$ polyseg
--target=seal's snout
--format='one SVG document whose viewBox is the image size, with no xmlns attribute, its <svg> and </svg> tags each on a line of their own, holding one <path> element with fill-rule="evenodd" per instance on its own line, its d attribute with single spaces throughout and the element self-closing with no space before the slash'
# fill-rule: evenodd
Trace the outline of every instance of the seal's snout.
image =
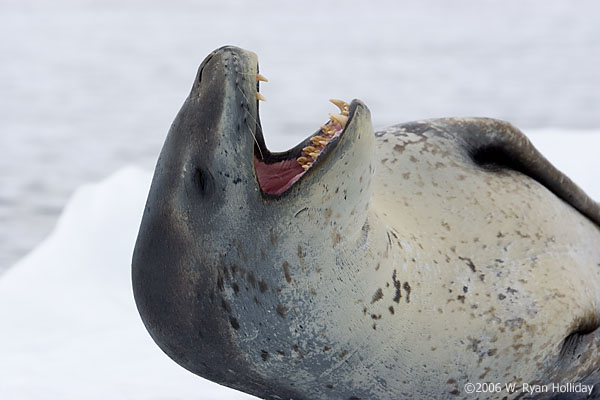
<svg viewBox="0 0 600 400">
<path fill-rule="evenodd" d="M 242 88 L 243 81 L 253 72 L 257 70 L 257 57 L 255 53 L 233 46 L 224 46 L 214 51 L 205 58 L 198 69 L 197 79 L 191 92 L 198 92 L 202 91 L 202 85 L 210 82 L 214 80 L 219 80 L 223 84 L 227 83 Z M 256 80 L 250 80 L 250 86 L 257 90 Z"/>
</svg>

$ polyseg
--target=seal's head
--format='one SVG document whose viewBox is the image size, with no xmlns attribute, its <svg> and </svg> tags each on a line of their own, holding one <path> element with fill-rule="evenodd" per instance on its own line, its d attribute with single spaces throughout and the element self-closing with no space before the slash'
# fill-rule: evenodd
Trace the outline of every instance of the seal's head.
<svg viewBox="0 0 600 400">
<path fill-rule="evenodd" d="M 267 373 L 254 365 L 254 357 L 266 357 L 259 351 L 249 356 L 244 344 L 258 323 L 270 324 L 273 331 L 286 332 L 285 319 L 271 316 L 285 313 L 277 287 L 291 280 L 280 255 L 289 251 L 300 252 L 301 243 L 324 260 L 335 260 L 335 248 L 344 234 L 351 239 L 365 223 L 373 166 L 374 140 L 369 111 L 361 101 L 353 100 L 350 105 L 337 101 L 340 110 L 313 135 L 289 151 L 274 154 L 266 148 L 258 115 L 259 82 L 264 79 L 259 73 L 256 54 L 228 45 L 215 51 L 202 62 L 190 93 L 170 130 L 158 161 L 134 253 L 132 274 L 135 299 L 144 323 L 155 341 L 170 357 L 189 370 L 217 382 L 262 396 L 279 395 L 300 398 L 293 390 L 274 387 L 266 377 Z M 236 274 L 244 274 L 245 283 L 237 282 Z M 286 341 L 282 333 L 278 340 Z"/>
</svg>

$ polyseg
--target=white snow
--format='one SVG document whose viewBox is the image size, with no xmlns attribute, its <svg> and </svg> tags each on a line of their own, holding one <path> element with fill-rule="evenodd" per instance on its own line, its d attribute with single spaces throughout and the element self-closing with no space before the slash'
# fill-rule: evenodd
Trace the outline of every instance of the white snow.
<svg viewBox="0 0 600 400">
<path fill-rule="evenodd" d="M 253 397 L 217 385 L 191 374 L 170 360 L 154 343 L 143 327 L 133 300 L 130 278 L 131 256 L 152 173 L 130 166 L 121 170 L 101 182 L 80 187 L 69 201 L 52 234 L 39 246 L 0 278 L 0 399 L 249 399 Z M 560 168 L 565 171 L 596 199 L 600 199 L 600 159 L 595 155 L 600 147 L 600 134 L 583 132 L 542 131 L 528 133 L 542 151 Z M 280 148 L 292 146 L 299 138 L 285 137 L 270 145 Z"/>
</svg>

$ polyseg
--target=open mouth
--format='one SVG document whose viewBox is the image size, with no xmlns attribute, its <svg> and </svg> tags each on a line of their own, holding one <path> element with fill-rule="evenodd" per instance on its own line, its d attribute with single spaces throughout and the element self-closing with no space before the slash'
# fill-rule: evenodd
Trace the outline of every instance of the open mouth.
<svg viewBox="0 0 600 400">
<path fill-rule="evenodd" d="M 271 153 L 265 148 L 260 126 L 257 126 L 257 141 L 254 152 L 254 165 L 257 177 L 261 190 L 265 193 L 278 195 L 286 191 L 315 165 L 340 139 L 349 120 L 349 104 L 341 100 L 331 99 L 330 101 L 339 108 L 339 113 L 329 113 L 330 118 L 328 122 L 320 126 L 320 130 L 296 147 L 286 152 L 278 153 Z M 264 100 L 263 96 L 257 92 L 257 99 Z M 266 80 L 261 75 L 259 80 Z"/>
</svg>

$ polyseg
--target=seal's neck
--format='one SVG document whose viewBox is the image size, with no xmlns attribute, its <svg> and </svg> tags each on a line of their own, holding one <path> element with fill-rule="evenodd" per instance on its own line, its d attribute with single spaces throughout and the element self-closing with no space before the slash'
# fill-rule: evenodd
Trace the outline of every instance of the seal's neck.
<svg viewBox="0 0 600 400">
<path fill-rule="evenodd" d="M 294 201 L 281 207 L 278 214 L 286 214 L 278 221 L 289 221 L 285 229 L 293 239 L 302 238 L 301 248 L 309 249 L 323 261 L 323 265 L 335 265 L 335 259 L 343 249 L 351 249 L 359 245 L 368 221 L 369 207 L 372 191 L 372 182 L 375 171 L 375 140 L 368 109 L 361 105 L 355 112 L 353 125 L 347 130 L 337 146 L 327 157 L 321 168 L 314 168 L 311 176 L 307 176 L 292 188 Z M 333 262 L 328 263 L 326 258 Z"/>
</svg>

